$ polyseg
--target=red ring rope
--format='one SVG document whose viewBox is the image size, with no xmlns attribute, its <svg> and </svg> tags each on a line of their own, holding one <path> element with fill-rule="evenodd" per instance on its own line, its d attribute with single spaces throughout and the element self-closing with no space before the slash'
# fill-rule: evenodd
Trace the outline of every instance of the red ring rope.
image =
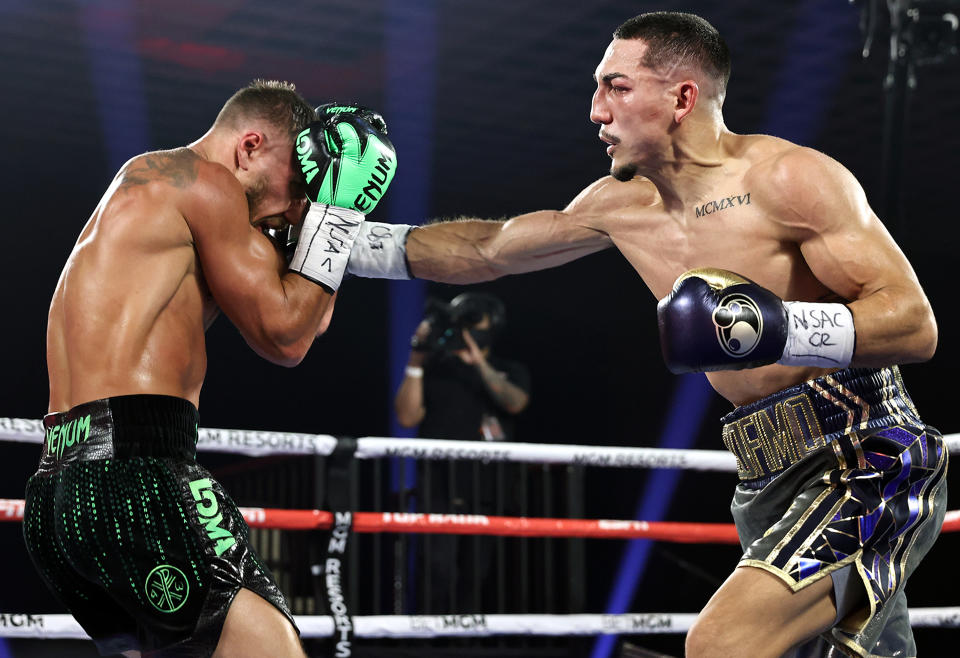
<svg viewBox="0 0 960 658">
<path fill-rule="evenodd" d="M 380 533 L 385 532 L 487 535 L 533 537 L 641 538 L 672 542 L 738 544 L 734 524 L 678 522 L 655 522 L 620 520 L 602 520 L 512 517 L 458 514 L 444 514 L 353 512 L 353 531 L 361 533 Z M 333 524 L 333 514 L 327 511 L 262 508 L 239 508 L 250 527 L 290 530 L 316 530 L 329 529 Z M 22 521 L 24 501 L 15 499 L 0 499 L 0 521 Z M 960 531 L 960 510 L 947 512 L 942 528 L 943 533 Z"/>
</svg>

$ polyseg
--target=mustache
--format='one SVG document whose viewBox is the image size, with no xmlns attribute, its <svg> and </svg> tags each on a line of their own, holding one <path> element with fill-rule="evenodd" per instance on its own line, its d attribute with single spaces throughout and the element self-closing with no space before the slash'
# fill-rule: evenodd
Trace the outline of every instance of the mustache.
<svg viewBox="0 0 960 658">
<path fill-rule="evenodd" d="M 613 144 L 619 144 L 621 141 L 621 139 L 603 130 L 599 130 L 600 137 L 606 140 Z"/>
</svg>

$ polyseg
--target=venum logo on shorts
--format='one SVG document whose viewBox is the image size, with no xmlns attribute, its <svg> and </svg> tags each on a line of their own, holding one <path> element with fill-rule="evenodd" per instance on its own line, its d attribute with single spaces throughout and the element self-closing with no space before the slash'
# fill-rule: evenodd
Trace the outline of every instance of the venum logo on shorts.
<svg viewBox="0 0 960 658">
<path fill-rule="evenodd" d="M 185 604 L 189 594 L 189 583 L 183 572 L 175 566 L 163 564 L 155 567 L 147 576 L 144 587 L 148 599 L 153 607 L 162 612 L 167 613 L 175 612 Z"/>
<path fill-rule="evenodd" d="M 190 491 L 196 503 L 197 511 L 208 537 L 216 543 L 214 547 L 215 552 L 218 557 L 237 542 L 231 533 L 220 525 L 223 520 L 223 515 L 219 511 L 219 505 L 212 488 L 212 482 L 207 478 L 203 478 L 190 482 Z"/>
<path fill-rule="evenodd" d="M 48 453 L 58 459 L 63 455 L 65 449 L 84 442 L 89 438 L 90 430 L 91 414 L 87 415 L 61 423 L 47 429 L 45 435 Z"/>
<path fill-rule="evenodd" d="M 738 358 L 746 356 L 752 352 L 759 342 L 762 335 L 763 325 L 762 314 L 756 302 L 746 295 L 741 293 L 733 293 L 723 298 L 713 313 L 712 318 L 716 328 L 717 337 L 721 347 L 727 355 Z"/>
</svg>

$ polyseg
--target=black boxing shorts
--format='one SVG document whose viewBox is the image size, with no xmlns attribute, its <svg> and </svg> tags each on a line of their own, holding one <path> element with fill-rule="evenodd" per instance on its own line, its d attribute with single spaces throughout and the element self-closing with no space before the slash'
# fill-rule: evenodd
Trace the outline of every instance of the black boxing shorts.
<svg viewBox="0 0 960 658">
<path fill-rule="evenodd" d="M 153 395 L 132 395 L 96 400 L 44 418 L 45 440 L 39 468 L 27 483 L 23 528 L 28 552 L 43 580 L 92 638 L 103 655 L 135 650 L 179 657 L 210 656 L 216 648 L 228 608 L 241 587 L 248 589 L 270 602 L 294 623 L 283 594 L 248 542 L 248 529 L 236 505 L 206 469 L 194 462 L 199 413 L 191 403 L 181 398 Z"/>
<path fill-rule="evenodd" d="M 922 423 L 904 386 L 898 367 L 875 369 L 846 369 L 794 386 L 740 408 L 724 418 L 723 442 L 736 455 L 740 477 L 731 508 L 744 553 L 739 565 L 767 570 L 796 592 L 826 576 L 832 577 L 838 614 L 833 628 L 788 655 L 825 655 L 814 644 L 832 643 L 844 654 L 863 656 L 916 656 L 904 589 L 907 579 L 939 535 L 946 509 L 948 452 L 939 431 Z"/>
</svg>

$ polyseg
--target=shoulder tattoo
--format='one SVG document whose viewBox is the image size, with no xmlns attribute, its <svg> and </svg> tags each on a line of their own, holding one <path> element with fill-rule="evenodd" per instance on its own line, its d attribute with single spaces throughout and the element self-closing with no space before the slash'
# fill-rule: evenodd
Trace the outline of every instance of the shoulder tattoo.
<svg viewBox="0 0 960 658">
<path fill-rule="evenodd" d="M 120 184 L 120 188 L 129 188 L 148 184 L 152 182 L 163 181 L 176 188 L 186 188 L 197 180 L 198 172 L 198 156 L 188 149 L 183 148 L 173 150 L 148 153 L 138 158 L 124 173 Z"/>
</svg>

